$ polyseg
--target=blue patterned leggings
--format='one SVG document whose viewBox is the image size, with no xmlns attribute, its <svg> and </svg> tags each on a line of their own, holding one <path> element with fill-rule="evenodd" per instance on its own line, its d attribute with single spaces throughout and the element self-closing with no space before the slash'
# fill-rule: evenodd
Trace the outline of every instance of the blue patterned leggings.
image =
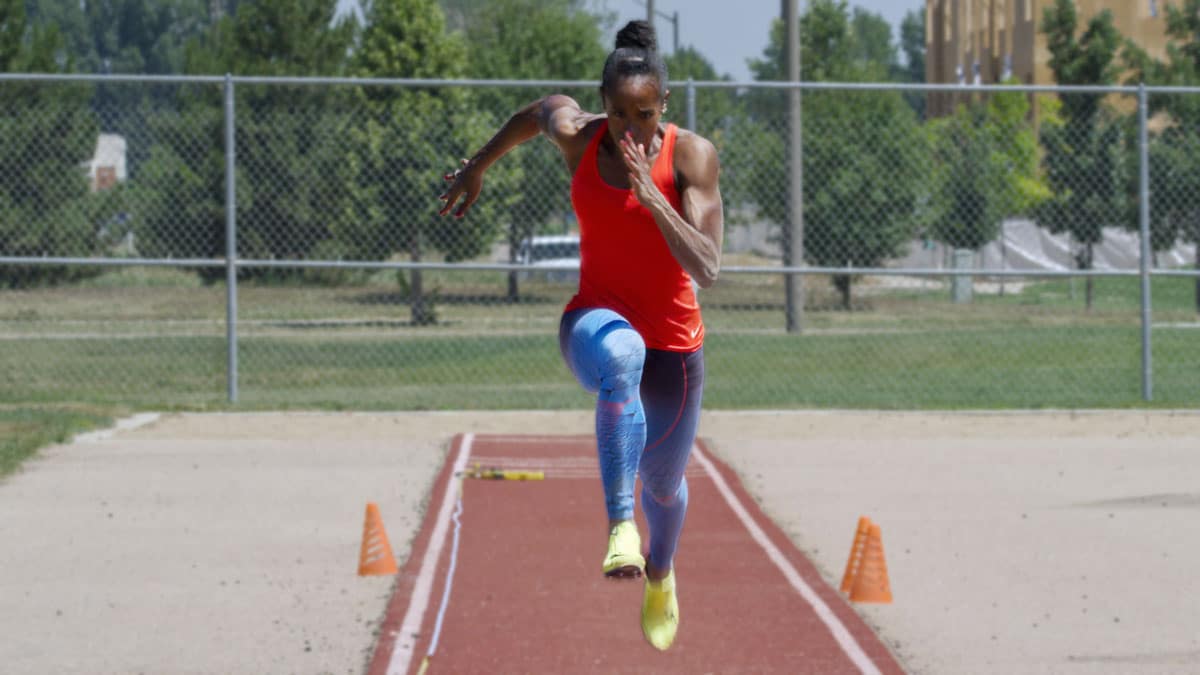
<svg viewBox="0 0 1200 675">
<path fill-rule="evenodd" d="M 635 481 L 639 474 L 643 484 L 641 500 L 650 530 L 649 560 L 660 569 L 670 569 L 687 509 L 688 493 L 684 473 L 699 421 L 704 379 L 703 348 L 687 353 L 646 349 L 642 338 L 622 316 L 608 309 L 577 309 L 562 315 L 558 340 L 565 361 L 584 389 L 597 394 L 595 425 L 600 467 L 609 520 L 621 520 L 633 518 Z"/>
</svg>

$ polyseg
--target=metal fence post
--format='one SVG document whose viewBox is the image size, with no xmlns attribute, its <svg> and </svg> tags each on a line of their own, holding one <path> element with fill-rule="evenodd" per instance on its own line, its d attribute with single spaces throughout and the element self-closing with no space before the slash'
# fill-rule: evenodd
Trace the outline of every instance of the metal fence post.
<svg viewBox="0 0 1200 675">
<path fill-rule="evenodd" d="M 803 182 L 803 163 L 801 93 L 800 83 L 802 79 L 798 0 L 784 0 L 787 43 L 787 77 L 791 85 L 788 90 L 789 128 L 789 165 L 788 222 L 783 232 L 783 261 L 785 266 L 792 267 L 804 265 Z M 788 272 L 784 277 L 785 285 L 785 328 L 788 333 L 801 333 L 804 323 L 804 276 Z"/>
<path fill-rule="evenodd" d="M 224 86 L 224 104 L 226 171 L 226 271 L 227 293 L 227 367 L 228 401 L 235 404 L 238 400 L 238 353 L 237 330 L 236 191 L 235 169 L 236 165 L 234 85 L 231 74 L 226 74 Z"/>
<path fill-rule="evenodd" d="M 1153 397 L 1151 334 L 1151 279 L 1150 275 L 1151 259 L 1150 228 L 1150 205 L 1148 123 L 1148 97 L 1145 85 L 1141 84 L 1138 91 L 1139 155 L 1139 217 L 1140 239 L 1141 318 L 1142 366 L 1142 395 L 1144 401 L 1149 402 Z"/>
<path fill-rule="evenodd" d="M 693 79 L 690 76 L 687 81 L 686 94 L 686 104 L 687 128 L 693 132 L 700 133 L 697 127 L 696 112 L 696 90 Z"/>
</svg>

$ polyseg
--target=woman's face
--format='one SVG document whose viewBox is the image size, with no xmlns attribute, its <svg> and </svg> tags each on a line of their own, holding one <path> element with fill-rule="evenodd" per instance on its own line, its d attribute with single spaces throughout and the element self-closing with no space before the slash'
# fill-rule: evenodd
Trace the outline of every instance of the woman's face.
<svg viewBox="0 0 1200 675">
<path fill-rule="evenodd" d="M 660 92 L 658 78 L 643 75 L 617 79 L 610 91 L 602 91 L 603 105 L 608 118 L 608 132 L 614 143 L 625 136 L 628 130 L 636 143 L 646 146 L 647 150 L 657 130 L 669 92 Z"/>
</svg>

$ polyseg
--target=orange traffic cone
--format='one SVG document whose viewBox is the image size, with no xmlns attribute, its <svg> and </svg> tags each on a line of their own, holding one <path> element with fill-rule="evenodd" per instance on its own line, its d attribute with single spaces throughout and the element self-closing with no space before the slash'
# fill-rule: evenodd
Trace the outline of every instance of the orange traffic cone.
<svg viewBox="0 0 1200 675">
<path fill-rule="evenodd" d="M 863 549 L 868 535 L 871 522 L 867 516 L 860 516 L 852 546 L 840 585 L 840 591 L 844 593 L 850 592 L 862 558 Z"/>
<path fill-rule="evenodd" d="M 393 575 L 399 571 L 391 549 L 377 504 L 373 503 L 367 504 L 358 574 L 359 576 L 376 575 Z"/>
<path fill-rule="evenodd" d="M 862 552 L 862 557 L 849 594 L 849 599 L 854 602 L 877 603 L 892 603 L 892 597 L 885 559 L 880 526 L 872 523 Z"/>
</svg>

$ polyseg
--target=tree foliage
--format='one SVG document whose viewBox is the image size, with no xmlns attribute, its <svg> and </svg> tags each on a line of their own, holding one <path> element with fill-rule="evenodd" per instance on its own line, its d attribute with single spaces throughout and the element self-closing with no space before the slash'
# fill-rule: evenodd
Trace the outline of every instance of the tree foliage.
<svg viewBox="0 0 1200 675">
<path fill-rule="evenodd" d="M 892 35 L 891 25 L 881 15 L 855 6 L 850 19 L 853 38 L 854 58 L 858 67 L 867 71 L 879 74 L 878 80 L 899 80 L 903 75 L 899 61 L 899 55 L 896 43 Z"/>
<path fill-rule="evenodd" d="M 926 39 L 925 12 L 918 10 L 911 10 L 903 17 L 900 29 L 900 48 L 905 56 L 905 62 L 906 80 L 910 82 L 926 82 Z"/>
<path fill-rule="evenodd" d="M 337 230 L 338 239 L 359 255 L 377 257 L 405 251 L 416 262 L 436 248 L 448 260 L 462 260 L 484 251 L 495 238 L 495 220 L 483 217 L 457 219 L 438 217 L 436 196 L 442 188 L 440 176 L 454 167 L 454 156 L 465 153 L 466 139 L 479 124 L 470 110 L 469 101 L 462 89 L 414 87 L 364 87 L 358 92 L 366 111 L 365 120 L 353 131 L 351 161 L 354 166 L 352 213 Z M 355 76 L 438 79 L 463 76 L 467 52 L 459 36 L 446 33 L 444 15 L 434 0 L 388 0 L 374 3 L 367 12 L 366 29 L 352 65 Z M 424 290 L 421 272 L 413 269 L 404 285 L 409 290 L 412 320 L 417 325 L 435 323 L 437 316 Z"/>
<path fill-rule="evenodd" d="M 911 10 L 905 14 L 900 27 L 900 49 L 904 53 L 906 63 L 898 80 L 902 82 L 926 83 L 926 39 L 925 12 L 920 10 Z M 925 119 L 926 101 L 926 93 L 922 91 L 907 92 L 905 97 L 916 113 L 919 119 Z"/>
<path fill-rule="evenodd" d="M 493 0 L 463 15 L 467 47 L 466 76 L 479 79 L 592 80 L 598 84 L 580 91 L 564 92 L 573 95 L 585 109 L 599 110 L 598 83 L 607 51 L 602 45 L 599 18 L 585 10 L 576 0 Z M 572 220 L 568 186 L 570 179 L 559 151 L 548 141 L 537 139 L 514 151 L 508 158 L 489 169 L 485 185 L 487 193 L 480 201 L 503 206 L 493 213 L 507 233 L 510 262 L 515 262 L 520 242 L 535 233 L 563 232 Z M 488 88 L 474 91 L 479 112 L 490 116 L 492 130 L 498 129 L 514 112 L 549 92 L 526 87 Z M 509 274 L 508 300 L 516 300 L 519 292 L 516 272 Z M 475 222 L 488 215 L 480 210 L 467 217 Z M 559 185 L 562 189 L 546 190 L 546 185 Z"/>
<path fill-rule="evenodd" d="M 727 227 L 737 225 L 742 218 L 742 213 L 730 207 L 753 199 L 752 172 L 750 166 L 741 166 L 733 163 L 738 157 L 745 158 L 749 155 L 745 149 L 734 146 L 760 137 L 767 142 L 775 142 L 770 134 L 762 135 L 758 124 L 748 123 L 746 119 L 747 98 L 734 89 L 696 86 L 694 90 L 694 121 L 690 120 L 687 81 L 701 82 L 728 81 L 732 78 L 727 74 L 720 74 L 706 56 L 695 47 L 684 45 L 665 58 L 672 85 L 668 111 L 664 118 L 704 136 L 713 143 L 721 160 L 721 187 Z"/>
<path fill-rule="evenodd" d="M 1103 227 L 1116 223 L 1125 211 L 1123 206 L 1125 158 L 1122 148 L 1123 135 L 1117 119 L 1098 95 L 1072 92 L 1061 94 L 1061 116 L 1043 115 L 1041 142 L 1045 152 L 1044 164 L 1048 183 L 1053 195 L 1038 211 L 1040 223 L 1054 232 L 1067 232 L 1083 247 L 1075 258 L 1080 269 L 1091 269 L 1094 247 L 1103 240 Z M 1077 16 L 1072 0 L 1056 0 L 1055 5 L 1045 8 L 1041 30 L 1046 36 L 1051 57 L 1050 66 L 1059 85 L 1112 85 L 1118 74 L 1118 65 L 1114 59 L 1123 41 L 1108 10 L 1102 11 L 1090 20 L 1081 35 L 1076 36 Z M 1092 303 L 1092 278 L 1088 276 L 1086 302 L 1089 309 Z"/>
<path fill-rule="evenodd" d="M 237 225 L 239 255 L 246 258 L 302 259 L 332 237 L 329 214 L 345 213 L 349 175 L 344 158 L 344 139 L 353 121 L 346 113 L 347 90 L 329 87 L 240 85 L 236 90 Z M 139 222 L 140 239 L 145 251 L 157 255 L 214 257 L 224 255 L 225 149 L 222 89 L 209 86 L 191 86 L 181 89 L 176 110 L 163 111 L 152 123 L 161 142 L 143 168 L 139 184 L 148 207 Z M 346 20 L 334 23 L 336 0 L 262 0 L 240 5 L 236 15 L 223 17 L 203 38 L 188 43 L 183 66 L 188 74 L 234 73 L 240 75 L 294 76 L 343 74 L 354 27 Z M 248 276 L 281 276 L 295 272 L 259 270 L 241 272 Z M 222 273 L 205 267 L 200 274 L 212 279 Z M 190 200 L 200 202 L 184 210 L 172 207 Z"/>
<path fill-rule="evenodd" d="M 1021 92 L 996 92 L 986 102 L 960 106 L 955 114 L 929 123 L 934 150 L 936 186 L 932 208 L 932 237 L 954 248 L 976 250 L 997 238 L 1001 221 L 1005 218 L 1029 213 L 1050 197 L 1040 175 L 1037 137 L 1027 118 L 1030 104 Z"/>
<path fill-rule="evenodd" d="M 63 54 L 72 64 L 73 72 L 104 74 L 177 74 L 182 72 L 185 42 L 203 34 L 210 24 L 205 0 L 107 0 L 92 2 L 61 0 L 33 0 L 30 4 L 34 21 L 41 25 L 58 25 L 63 35 Z M 149 156 L 151 144 L 142 138 L 154 109 L 172 106 L 176 88 L 170 85 L 146 85 L 127 83 L 100 83 L 92 87 L 93 94 L 90 104 L 103 130 L 108 133 L 116 133 L 127 139 L 127 165 L 131 173 Z"/>
<path fill-rule="evenodd" d="M 183 48 L 187 41 L 202 34 L 210 23 L 208 4 L 205 0 L 107 0 L 99 2 L 80 2 L 68 0 L 34 0 L 30 3 L 32 20 L 43 25 L 57 25 L 64 34 L 64 49 L 72 60 L 77 71 L 89 73 L 129 73 L 164 74 L 181 72 L 183 65 Z"/>
<path fill-rule="evenodd" d="M 1200 152 L 1200 99 L 1190 95 L 1163 95 L 1151 97 L 1151 112 L 1167 114 L 1170 123 L 1150 139 L 1150 183 L 1154 198 L 1150 211 L 1151 243 L 1155 251 L 1169 248 L 1181 239 L 1198 245 L 1194 266 L 1200 270 L 1200 173 L 1195 168 Z M 1200 0 L 1184 0 L 1179 6 L 1172 3 L 1166 5 L 1167 42 L 1165 61 L 1154 60 L 1133 43 L 1127 43 L 1125 56 L 1136 81 L 1157 85 L 1200 86 Z M 1196 279 L 1195 308 L 1200 312 L 1200 279 Z M 1131 175 L 1130 192 L 1136 193 L 1135 180 Z"/>
<path fill-rule="evenodd" d="M 819 266 L 876 266 L 902 252 L 917 230 L 916 206 L 926 187 L 925 137 L 912 110 L 897 92 L 806 92 L 802 101 L 804 259 Z M 845 0 L 813 0 L 800 20 L 804 80 L 863 81 L 879 78 L 889 64 L 863 61 L 858 55 L 866 53 L 860 47 Z M 761 130 L 744 129 L 746 139 L 735 144 L 753 154 L 754 177 L 744 185 L 753 192 L 759 214 L 775 223 L 786 224 L 788 183 L 785 132 L 778 122 L 785 119 L 784 96 L 765 91 L 751 105 L 751 115 L 771 125 Z M 762 59 L 750 64 L 758 79 L 784 79 L 784 25 L 776 21 Z M 849 309 L 852 278 L 837 274 L 833 280 Z"/>
<path fill-rule="evenodd" d="M 88 87 L 69 83 L 0 82 L 0 256 L 90 256 L 101 250 L 105 242 L 103 235 L 110 200 L 89 194 L 86 170 L 82 168 L 94 150 L 98 128 L 87 107 Z M 55 27 L 30 25 L 20 0 L 0 0 L 0 72 L 58 73 L 70 68 L 70 62 L 64 56 L 61 36 Z M 80 267 L 24 266 L 0 268 L 0 285 L 19 287 L 64 281 L 81 277 L 87 272 Z"/>
</svg>

